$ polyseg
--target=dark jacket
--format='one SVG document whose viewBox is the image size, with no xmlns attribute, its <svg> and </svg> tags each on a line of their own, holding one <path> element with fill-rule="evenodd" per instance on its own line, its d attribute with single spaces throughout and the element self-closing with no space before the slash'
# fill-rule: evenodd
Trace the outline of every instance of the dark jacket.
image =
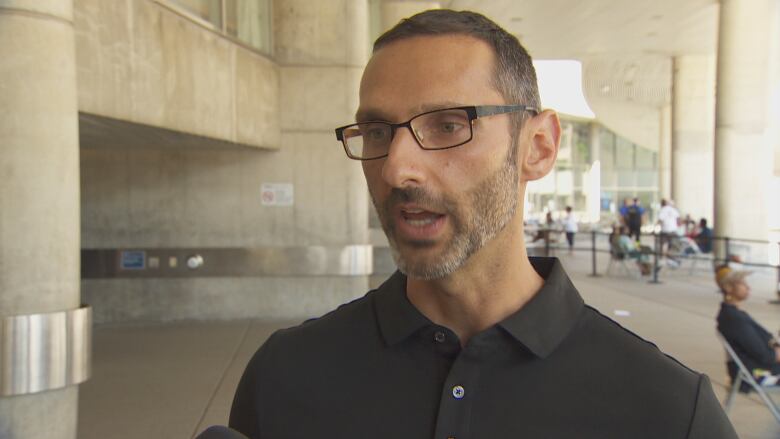
<svg viewBox="0 0 780 439">
<path fill-rule="evenodd" d="M 758 369 L 770 370 L 775 374 L 780 374 L 780 365 L 776 361 L 776 354 L 770 343 L 773 339 L 772 335 L 745 312 L 730 304 L 723 302 L 717 317 L 718 329 L 734 350 L 744 364 L 749 370 Z M 736 364 L 729 361 L 727 365 L 729 374 L 733 381 L 737 370 Z"/>
</svg>

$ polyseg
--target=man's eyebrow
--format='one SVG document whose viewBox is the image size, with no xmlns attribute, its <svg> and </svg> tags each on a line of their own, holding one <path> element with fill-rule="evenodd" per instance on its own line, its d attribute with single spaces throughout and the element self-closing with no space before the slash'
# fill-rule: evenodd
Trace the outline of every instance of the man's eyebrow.
<svg viewBox="0 0 780 439">
<path fill-rule="evenodd" d="M 367 109 L 359 109 L 356 114 L 355 119 L 357 122 L 370 121 L 392 121 L 396 118 L 390 116 L 382 110 L 369 108 Z M 452 101 L 444 101 L 442 102 L 423 104 L 413 108 L 412 115 L 416 115 L 427 112 L 443 109 L 466 106 L 464 104 Z"/>
<path fill-rule="evenodd" d="M 356 122 L 371 121 L 389 121 L 392 119 L 381 110 L 375 109 L 358 109 L 355 118 Z"/>
</svg>

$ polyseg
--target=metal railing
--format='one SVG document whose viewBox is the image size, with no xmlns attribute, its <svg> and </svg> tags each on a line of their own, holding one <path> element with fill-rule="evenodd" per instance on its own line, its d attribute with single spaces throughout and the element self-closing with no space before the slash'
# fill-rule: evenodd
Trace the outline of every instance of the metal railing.
<svg viewBox="0 0 780 439">
<path fill-rule="evenodd" d="M 652 269 L 649 283 L 660 284 L 659 276 L 661 260 L 667 258 L 698 262 L 702 261 L 712 264 L 712 268 L 726 263 L 737 262 L 746 267 L 775 270 L 777 274 L 776 294 L 780 300 L 780 243 L 767 241 L 734 238 L 727 236 L 714 236 L 710 238 L 712 245 L 712 251 L 707 253 L 695 253 L 689 254 L 664 252 L 663 248 L 665 235 L 657 233 L 642 233 L 640 237 L 652 239 L 652 252 L 642 254 L 652 258 Z M 613 234 L 595 230 L 576 233 L 579 235 L 590 234 L 589 247 L 575 246 L 570 250 L 578 252 L 589 252 L 591 259 L 591 271 L 590 276 L 596 277 L 602 276 L 598 271 L 598 253 L 609 254 L 611 258 L 615 256 L 611 241 Z M 543 240 L 543 247 L 530 245 L 538 250 L 542 247 L 544 256 L 553 256 L 556 251 L 569 249 L 564 239 L 557 239 L 566 232 L 559 229 L 549 229 L 543 228 L 536 231 L 542 235 L 539 240 Z M 767 257 L 770 251 L 776 251 L 778 264 L 750 260 L 751 248 L 755 245 L 762 245 L 767 247 Z M 599 237 L 606 237 L 607 243 L 604 247 L 598 245 Z M 738 255 L 737 250 L 741 253 L 747 253 L 746 258 L 738 260 L 734 258 Z M 683 237 L 670 236 L 669 240 L 680 239 Z"/>
</svg>

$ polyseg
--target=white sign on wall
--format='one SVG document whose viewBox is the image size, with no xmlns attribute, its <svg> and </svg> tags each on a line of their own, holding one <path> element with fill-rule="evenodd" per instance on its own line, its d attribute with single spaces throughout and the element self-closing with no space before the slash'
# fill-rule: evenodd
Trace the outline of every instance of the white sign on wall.
<svg viewBox="0 0 780 439">
<path fill-rule="evenodd" d="M 294 188 L 292 183 L 261 183 L 261 202 L 263 206 L 292 206 L 294 203 Z"/>
</svg>

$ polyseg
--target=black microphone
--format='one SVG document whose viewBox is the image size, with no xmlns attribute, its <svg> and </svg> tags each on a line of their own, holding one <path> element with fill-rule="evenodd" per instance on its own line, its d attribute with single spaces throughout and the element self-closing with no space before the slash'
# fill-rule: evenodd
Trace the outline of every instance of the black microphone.
<svg viewBox="0 0 780 439">
<path fill-rule="evenodd" d="M 244 435 L 233 429 L 223 426 L 216 425 L 208 428 L 194 439 L 250 439 Z"/>
</svg>

